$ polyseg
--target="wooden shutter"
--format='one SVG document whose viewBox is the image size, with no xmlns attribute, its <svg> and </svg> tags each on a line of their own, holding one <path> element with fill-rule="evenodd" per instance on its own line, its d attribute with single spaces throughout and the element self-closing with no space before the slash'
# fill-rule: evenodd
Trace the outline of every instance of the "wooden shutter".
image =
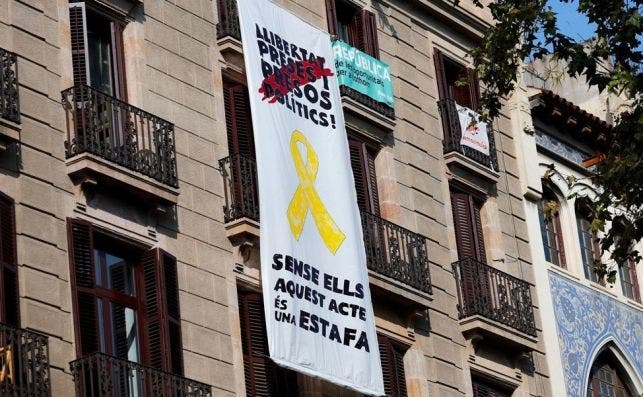
<svg viewBox="0 0 643 397">
<path fill-rule="evenodd" d="M 12 199 L 0 193 L 0 322 L 17 327 L 20 325 L 19 304 L 18 275 L 16 236 L 14 203 Z"/>
<path fill-rule="evenodd" d="M 68 231 L 70 266 L 75 325 L 77 350 L 78 357 L 82 357 L 95 352 L 100 351 L 97 312 L 97 299 L 95 289 L 95 276 L 93 230 L 91 223 L 82 220 L 68 219 Z"/>
<path fill-rule="evenodd" d="M 375 155 L 368 149 L 364 143 L 353 139 L 349 139 L 349 150 L 355 185 L 359 209 L 380 216 L 379 205 L 379 201 L 374 161 Z"/>
<path fill-rule="evenodd" d="M 326 8 L 326 15 L 327 19 L 328 31 L 331 36 L 338 36 L 338 30 L 337 17 L 335 0 L 325 0 Z"/>
<path fill-rule="evenodd" d="M 444 57 L 441 51 L 435 48 L 434 53 L 435 76 L 438 88 L 439 99 L 448 99 L 448 89 L 446 79 L 446 75 L 444 67 Z"/>
<path fill-rule="evenodd" d="M 479 251 L 477 234 L 481 232 L 481 227 L 480 223 L 474 220 L 474 216 L 478 215 L 479 220 L 479 212 L 474 213 L 471 196 L 465 193 L 451 192 L 451 200 L 454 223 L 458 256 L 460 260 L 467 258 L 473 258 L 484 262 L 484 256 L 481 256 Z"/>
<path fill-rule="evenodd" d="M 474 201 L 470 195 L 470 207 L 472 211 L 473 216 L 472 217 L 475 227 L 474 234 L 476 254 L 476 259 L 486 264 L 486 252 L 484 242 L 480 211 L 480 204 Z"/>
<path fill-rule="evenodd" d="M 477 74 L 474 69 L 467 68 L 466 70 L 467 76 L 471 109 L 476 110 L 479 104 L 480 93 L 479 90 L 479 82 Z"/>
<path fill-rule="evenodd" d="M 72 60 L 74 84 L 81 84 L 90 85 L 89 66 L 89 62 L 87 50 L 86 13 L 85 2 L 75 2 L 69 4 L 70 29 L 71 39 L 71 44 Z"/>
<path fill-rule="evenodd" d="M 566 268 L 566 260 L 562 227 L 560 221 L 560 216 L 558 212 L 553 215 L 553 223 L 554 221 L 553 227 L 555 228 L 556 238 L 556 242 L 559 258 L 559 264 L 562 268 Z"/>
<path fill-rule="evenodd" d="M 234 156 L 238 154 L 253 159 L 255 158 L 253 131 L 250 115 L 250 109 L 247 86 L 237 83 L 232 83 L 226 82 L 223 89 L 224 95 L 224 102 L 229 154 Z"/>
<path fill-rule="evenodd" d="M 378 334 L 378 342 L 383 375 L 385 394 L 388 397 L 406 397 L 407 393 L 403 357 L 407 349 L 407 347 L 393 341 L 389 338 Z"/>
<path fill-rule="evenodd" d="M 473 389 L 473 397 L 510 397 L 512 393 L 504 389 L 480 379 L 474 378 L 472 383 Z"/>
<path fill-rule="evenodd" d="M 359 13 L 361 18 L 361 22 L 363 42 L 363 51 L 367 53 L 375 58 L 379 59 L 379 46 L 377 32 L 377 25 L 376 21 L 375 14 L 370 11 L 361 9 Z"/>
<path fill-rule="evenodd" d="M 277 366 L 270 360 L 266 335 L 264 309 L 261 294 L 240 291 L 238 297 L 240 322 L 246 389 L 246 395 L 254 397 L 263 396 L 274 396 L 293 397 L 298 395 L 297 377 L 295 372 Z"/>
<path fill-rule="evenodd" d="M 124 101 L 127 101 L 126 79 L 125 68 L 123 33 L 123 27 L 119 21 L 112 21 L 110 24 L 112 39 L 112 54 L 114 73 L 114 95 L 118 98 Z"/>
<path fill-rule="evenodd" d="M 144 364 L 172 373 L 182 375 L 183 369 L 182 349 L 180 323 L 178 283 L 175 257 L 158 248 L 145 252 L 141 258 L 141 277 L 139 297 L 143 315 L 141 319 L 141 326 L 144 337 L 143 358 Z"/>
<path fill-rule="evenodd" d="M 640 290 L 637 273 L 636 268 L 636 262 L 633 260 L 629 260 L 629 264 L 628 268 L 630 275 L 630 280 L 632 284 L 633 293 L 633 297 L 637 302 L 641 303 L 641 297 Z"/>
</svg>

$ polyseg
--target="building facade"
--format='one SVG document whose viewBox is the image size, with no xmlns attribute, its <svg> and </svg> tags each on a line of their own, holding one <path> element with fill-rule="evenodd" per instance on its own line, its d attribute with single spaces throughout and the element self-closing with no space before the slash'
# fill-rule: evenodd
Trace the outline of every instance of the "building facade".
<svg viewBox="0 0 643 397">
<path fill-rule="evenodd" d="M 604 106 L 601 119 L 585 110 L 616 103 L 623 100 L 590 91 L 587 85 L 577 81 L 573 90 L 586 93 L 583 109 L 549 89 L 538 87 L 527 87 L 515 97 L 521 97 L 531 116 L 522 136 L 517 139 L 523 140 L 524 176 L 525 206 L 527 214 L 538 296 L 542 312 L 551 314 L 542 317 L 543 333 L 553 395 L 573 396 L 636 396 L 641 395 L 643 330 L 643 309 L 638 278 L 642 265 L 633 261 L 619 265 L 611 262 L 601 251 L 596 239 L 599 232 L 592 227 L 591 212 L 587 205 L 597 193 L 589 178 L 588 162 L 604 149 L 610 126 L 605 119 L 610 117 Z M 616 270 L 616 281 L 611 285 L 594 271 L 595 261 L 605 261 L 611 270 Z M 569 92 L 568 83 L 555 87 L 560 92 Z"/>
<path fill-rule="evenodd" d="M 318 379 L 278 368 L 267 358 L 259 272 L 259 216 L 253 136 L 262 130 L 251 124 L 235 1 L 93 0 L 0 1 L 0 241 L 0 394 L 82 396 L 204 395 L 349 396 L 356 394 Z M 543 265 L 533 242 L 532 207 L 523 203 L 526 182 L 521 118 L 531 116 L 524 102 L 509 100 L 499 118 L 487 127 L 488 155 L 463 143 L 458 108 L 476 108 L 480 88 L 465 53 L 481 39 L 492 17 L 468 1 L 301 0 L 284 0 L 277 3 L 301 18 L 390 66 L 395 105 L 381 103 L 344 85 L 341 89 L 352 167 L 361 214 L 386 392 L 392 396 L 557 396 L 547 342 L 554 334 L 543 334 L 542 295 L 536 265 Z"/>
</svg>

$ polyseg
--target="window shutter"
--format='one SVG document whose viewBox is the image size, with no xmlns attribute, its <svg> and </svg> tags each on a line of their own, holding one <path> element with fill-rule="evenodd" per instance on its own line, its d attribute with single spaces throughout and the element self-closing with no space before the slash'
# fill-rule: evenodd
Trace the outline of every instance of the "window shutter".
<svg viewBox="0 0 643 397">
<path fill-rule="evenodd" d="M 474 238 L 475 243 L 476 259 L 486 264 L 486 252 L 484 242 L 482 226 L 481 222 L 480 209 L 480 205 L 477 203 L 469 196 L 470 200 L 470 207 L 472 210 L 473 215 L 473 219 L 475 223 Z"/>
<path fill-rule="evenodd" d="M 566 268 L 566 260 L 562 230 L 559 213 L 555 213 L 553 218 L 554 222 L 554 226 L 556 233 L 556 243 L 559 256 L 560 264 L 559 264 L 562 268 Z"/>
<path fill-rule="evenodd" d="M 73 302 L 75 306 L 74 314 L 77 334 L 77 355 L 82 357 L 100 350 L 95 288 L 95 276 L 93 230 L 91 223 L 82 220 L 68 219 L 69 252 Z"/>
<path fill-rule="evenodd" d="M 112 38 L 112 56 L 115 73 L 114 72 L 116 97 L 124 101 L 127 101 L 126 79 L 124 54 L 123 33 L 123 27 L 119 22 L 114 21 L 110 22 Z"/>
<path fill-rule="evenodd" d="M 14 201 L 8 197 L 0 194 L 0 297 L 0 321 L 10 325 L 18 327 L 20 322 L 19 307 L 18 275 L 17 256 Z"/>
<path fill-rule="evenodd" d="M 75 2 L 69 4 L 70 29 L 71 37 L 71 44 L 72 60 L 74 83 L 81 84 L 90 85 L 89 68 L 89 63 L 87 49 L 86 14 L 85 2 Z"/>
<path fill-rule="evenodd" d="M 438 88 L 439 99 L 448 99 L 448 89 L 446 80 L 446 76 L 444 68 L 444 57 L 441 51 L 435 48 L 434 53 L 435 77 L 437 82 Z"/>
<path fill-rule="evenodd" d="M 407 348 L 396 343 L 387 337 L 378 334 L 378 342 L 384 382 L 385 395 L 388 397 L 406 397 L 407 393 L 403 359 L 404 354 Z"/>
<path fill-rule="evenodd" d="M 486 382 L 479 379 L 474 378 L 472 383 L 473 389 L 473 397 L 510 397 L 511 393 L 499 388 L 496 386 Z"/>
<path fill-rule="evenodd" d="M 261 293 L 239 292 L 238 298 L 239 304 L 239 310 L 246 389 L 246 395 L 254 397 L 263 396 L 274 396 L 293 397 L 298 395 L 296 373 L 277 366 L 270 360 L 266 336 L 264 310 Z"/>
<path fill-rule="evenodd" d="M 377 25 L 376 21 L 375 14 L 370 11 L 362 9 L 358 13 L 361 17 L 361 26 L 363 31 L 362 35 L 363 39 L 363 51 L 367 53 L 375 58 L 379 59 L 379 46 L 377 32 Z"/>
<path fill-rule="evenodd" d="M 228 147 L 230 155 L 235 155 L 239 154 L 248 158 L 255 158 L 253 131 L 250 115 L 250 108 L 247 87 L 241 84 L 235 83 L 226 83 L 224 86 L 224 97 L 225 107 L 226 125 L 228 140 Z"/>
<path fill-rule="evenodd" d="M 329 34 L 332 36 L 338 36 L 337 16 L 336 9 L 335 0 L 325 0 L 326 6 L 326 14 Z"/>
<path fill-rule="evenodd" d="M 349 150 L 355 185 L 359 209 L 379 216 L 379 202 L 375 169 L 374 158 L 374 154 L 370 153 L 368 149 L 364 143 L 353 139 L 349 139 Z"/>
<path fill-rule="evenodd" d="M 180 325 L 179 301 L 178 284 L 175 258 L 166 252 L 158 248 L 154 248 L 143 254 L 141 258 L 142 274 L 139 299 L 143 300 L 140 305 L 144 314 L 141 319 L 145 345 L 143 349 L 144 364 L 169 372 L 181 375 L 183 371 L 182 351 Z"/>
<path fill-rule="evenodd" d="M 471 211 L 470 196 L 465 193 L 451 192 L 451 200 L 458 255 L 458 259 L 473 258 L 477 259 L 476 241 L 475 237 Z"/>
<path fill-rule="evenodd" d="M 469 92 L 471 109 L 476 110 L 479 104 L 480 93 L 479 90 L 479 82 L 477 74 L 474 69 L 469 68 L 465 71 L 467 72 L 467 76 Z"/>
<path fill-rule="evenodd" d="M 641 299 L 640 290 L 637 273 L 636 268 L 636 263 L 634 260 L 630 260 L 628 268 L 630 273 L 630 278 L 632 285 L 633 293 L 633 297 L 637 302 L 641 303 Z"/>
</svg>

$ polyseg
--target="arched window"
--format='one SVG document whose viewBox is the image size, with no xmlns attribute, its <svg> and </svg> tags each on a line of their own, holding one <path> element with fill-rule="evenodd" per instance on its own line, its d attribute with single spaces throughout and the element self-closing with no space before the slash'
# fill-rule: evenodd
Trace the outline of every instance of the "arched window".
<svg viewBox="0 0 643 397">
<path fill-rule="evenodd" d="M 595 271 L 595 266 L 600 260 L 600 255 L 601 251 L 598 242 L 597 235 L 591 228 L 592 218 L 588 203 L 586 199 L 579 199 L 576 203 L 575 211 L 577 223 L 579 242 L 583 267 L 585 278 L 597 283 L 602 282 Z"/>
<path fill-rule="evenodd" d="M 587 397 L 632 397 L 635 395 L 629 389 L 624 372 L 620 367 L 610 351 L 606 350 L 598 356 L 591 370 L 588 382 Z"/>
<path fill-rule="evenodd" d="M 538 203 L 538 210 L 541 234 L 544 250 L 545 259 L 549 262 L 561 267 L 566 268 L 566 263 L 565 254 L 562 231 L 560 219 L 560 202 L 552 191 L 544 185 L 542 198 Z"/>
</svg>

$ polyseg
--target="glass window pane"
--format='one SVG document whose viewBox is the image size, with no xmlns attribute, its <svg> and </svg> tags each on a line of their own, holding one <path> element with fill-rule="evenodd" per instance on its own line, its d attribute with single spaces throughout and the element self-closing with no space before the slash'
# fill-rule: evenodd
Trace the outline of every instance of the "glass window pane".
<svg viewBox="0 0 643 397">
<path fill-rule="evenodd" d="M 136 323 L 136 311 L 130 308 L 121 305 L 117 303 L 111 302 L 112 342 L 112 351 L 115 356 L 135 362 L 139 362 L 139 351 L 137 330 Z"/>
</svg>

